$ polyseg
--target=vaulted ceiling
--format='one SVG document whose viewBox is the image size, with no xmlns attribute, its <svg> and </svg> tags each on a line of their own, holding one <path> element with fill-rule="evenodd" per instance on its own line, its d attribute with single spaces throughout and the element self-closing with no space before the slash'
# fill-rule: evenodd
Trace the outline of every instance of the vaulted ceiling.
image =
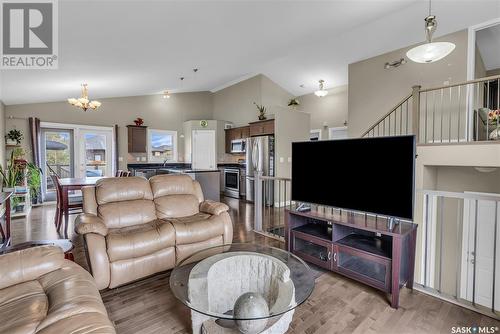
<svg viewBox="0 0 500 334">
<path fill-rule="evenodd" d="M 213 91 L 258 73 L 263 73 L 295 96 L 315 91 L 318 79 L 325 79 L 327 87 L 347 84 L 347 64 L 424 40 L 423 19 L 427 14 L 427 1 L 417 0 L 281 1 L 59 1 L 59 70 L 5 70 L 0 72 L 1 99 L 7 104 L 55 101 L 79 95 L 79 85 L 84 82 L 88 83 L 91 97 L 96 98 L 154 94 L 166 89 L 176 92 L 191 91 Z M 439 19 L 438 36 L 455 31 L 500 16 L 500 0 L 434 0 L 433 12 Z M 192 68 L 200 68 L 195 75 Z M 178 77 L 186 77 L 182 83 Z"/>
</svg>

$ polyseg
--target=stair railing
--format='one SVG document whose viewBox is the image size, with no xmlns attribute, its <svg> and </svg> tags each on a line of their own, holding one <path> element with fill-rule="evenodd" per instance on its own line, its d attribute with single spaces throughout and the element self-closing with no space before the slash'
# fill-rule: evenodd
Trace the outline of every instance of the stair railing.
<svg viewBox="0 0 500 334">
<path fill-rule="evenodd" d="M 455 84 L 423 89 L 419 86 L 414 86 L 411 94 L 407 96 L 366 131 L 362 135 L 362 137 L 370 137 L 415 134 L 418 144 L 436 144 L 496 140 L 500 139 L 500 75 L 496 75 Z"/>
</svg>

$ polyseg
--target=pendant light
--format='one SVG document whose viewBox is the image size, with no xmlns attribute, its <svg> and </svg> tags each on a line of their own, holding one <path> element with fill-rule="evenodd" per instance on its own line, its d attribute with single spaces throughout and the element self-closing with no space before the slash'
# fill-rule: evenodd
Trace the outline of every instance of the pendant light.
<svg viewBox="0 0 500 334">
<path fill-rule="evenodd" d="M 324 89 L 324 80 L 319 80 L 319 90 L 315 91 L 314 94 L 319 97 L 323 97 L 327 95 L 328 93 L 328 91 Z"/>
<path fill-rule="evenodd" d="M 411 49 L 406 54 L 408 58 L 415 62 L 420 63 L 430 63 L 435 62 L 446 57 L 455 49 L 455 44 L 448 42 L 432 42 L 432 36 L 435 31 L 437 27 L 437 23 L 436 16 L 431 15 L 431 0 L 429 0 L 429 15 L 425 19 L 425 24 L 426 36 L 427 42 Z"/>
</svg>

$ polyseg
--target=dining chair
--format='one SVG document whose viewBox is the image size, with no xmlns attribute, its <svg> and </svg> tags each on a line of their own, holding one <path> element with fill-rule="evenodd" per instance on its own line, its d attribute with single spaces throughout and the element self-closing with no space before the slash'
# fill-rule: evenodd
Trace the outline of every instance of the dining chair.
<svg viewBox="0 0 500 334">
<path fill-rule="evenodd" d="M 115 177 L 122 177 L 122 174 L 125 172 L 122 170 L 117 170 L 115 174 Z"/>
<path fill-rule="evenodd" d="M 131 172 L 129 171 L 123 171 L 121 177 L 129 177 L 131 176 Z"/>
<path fill-rule="evenodd" d="M 50 176 L 56 190 L 56 204 L 55 225 L 58 233 L 62 224 L 64 214 L 63 199 L 62 188 L 59 181 L 59 177 L 55 174 L 51 174 Z M 69 197 L 68 200 L 69 201 L 68 206 L 68 213 L 71 214 L 77 213 L 81 213 L 83 209 L 83 202 L 81 198 L 75 197 Z"/>
</svg>

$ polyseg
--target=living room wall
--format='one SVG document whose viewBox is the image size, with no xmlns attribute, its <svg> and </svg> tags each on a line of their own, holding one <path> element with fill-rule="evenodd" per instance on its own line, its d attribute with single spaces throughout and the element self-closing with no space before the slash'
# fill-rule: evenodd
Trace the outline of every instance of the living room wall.
<svg viewBox="0 0 500 334">
<path fill-rule="evenodd" d="M 5 167 L 5 133 L 6 135 L 5 126 L 5 106 L 1 100 L 0 101 L 0 164 Z"/>
<path fill-rule="evenodd" d="M 298 110 L 304 110 L 310 113 L 311 117 L 311 129 L 322 129 L 322 139 L 328 139 L 328 127 L 342 127 L 348 118 L 348 85 L 344 85 L 329 89 L 328 94 L 324 97 L 320 98 L 312 93 L 297 97 L 300 103 Z"/>
<path fill-rule="evenodd" d="M 383 65 L 387 62 L 392 62 L 406 57 L 406 53 L 413 45 L 354 63 L 349 65 L 349 76 L 348 102 L 349 108 L 348 121 L 349 125 L 348 130 L 350 137 L 358 137 L 400 101 L 404 97 L 410 94 L 413 85 L 420 85 L 424 87 L 442 86 L 446 81 L 451 84 L 466 81 L 467 59 L 467 31 L 463 30 L 435 39 L 439 41 L 448 41 L 456 44 L 456 48 L 449 56 L 442 60 L 431 64 L 420 64 L 409 61 L 399 68 L 385 69 Z"/>
<path fill-rule="evenodd" d="M 126 169 L 127 161 L 134 162 L 134 157 L 128 154 L 127 137 L 127 130 L 126 125 L 133 124 L 133 120 L 138 117 L 142 117 L 146 125 L 154 129 L 173 130 L 178 132 L 178 156 L 183 158 L 184 145 L 183 140 L 180 136 L 183 130 L 183 122 L 187 120 L 212 118 L 212 94 L 208 92 L 196 92 L 194 93 L 184 93 L 172 94 L 170 99 L 163 99 L 161 95 L 156 95 L 110 98 L 98 99 L 102 102 L 102 106 L 97 112 L 82 112 L 71 106 L 66 101 L 45 103 L 14 105 L 9 105 L 5 107 L 6 126 L 7 130 L 14 128 L 21 130 L 25 136 L 23 144 L 29 151 L 28 124 L 27 118 L 34 116 L 45 122 L 65 123 L 102 126 L 112 126 L 117 124 L 119 128 L 118 136 L 119 140 L 118 155 L 124 159 L 119 164 L 120 169 Z"/>
</svg>

